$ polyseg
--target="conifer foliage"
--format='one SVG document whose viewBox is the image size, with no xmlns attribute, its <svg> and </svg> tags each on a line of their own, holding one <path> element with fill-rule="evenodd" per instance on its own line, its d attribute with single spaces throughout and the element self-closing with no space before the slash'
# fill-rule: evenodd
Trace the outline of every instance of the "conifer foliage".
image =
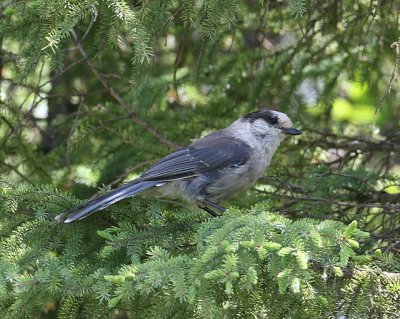
<svg viewBox="0 0 400 319">
<path fill-rule="evenodd" d="M 397 78 L 400 55 L 398 1 L 322 1 L 318 0 L 256 1 L 218 0 L 137 1 L 119 0 L 13 0 L 0 2 L 0 317 L 5 319 L 34 318 L 345 318 L 396 318 L 400 312 L 400 263 L 398 258 L 400 219 L 400 137 L 398 130 L 400 115 L 396 102 L 399 89 Z M 84 220 L 66 225 L 53 219 L 58 214 L 141 173 L 156 160 L 197 137 L 224 126 L 245 113 L 264 106 L 287 112 L 304 134 L 283 143 L 266 174 L 253 189 L 226 204 L 228 210 L 216 219 L 185 203 L 138 197 L 130 198 Z"/>
</svg>

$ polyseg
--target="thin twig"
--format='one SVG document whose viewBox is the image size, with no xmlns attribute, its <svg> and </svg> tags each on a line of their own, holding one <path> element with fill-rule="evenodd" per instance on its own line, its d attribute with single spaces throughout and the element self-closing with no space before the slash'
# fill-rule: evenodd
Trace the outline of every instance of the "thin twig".
<svg viewBox="0 0 400 319">
<path fill-rule="evenodd" d="M 378 105 L 375 109 L 373 121 L 372 126 L 372 130 L 376 130 L 376 125 L 377 115 L 379 112 L 382 106 L 384 101 L 388 95 L 391 91 L 395 77 L 397 76 L 400 58 L 400 38 L 399 40 L 391 44 L 391 48 L 395 48 L 396 56 L 395 63 L 393 68 L 392 73 L 387 90 L 383 96 L 382 97 L 379 104 Z"/>
<path fill-rule="evenodd" d="M 25 176 L 20 172 L 19 172 L 17 168 L 5 162 L 1 161 L 0 160 L 0 164 L 7 167 L 13 171 L 25 181 L 30 184 L 32 184 L 32 182 Z"/>
<path fill-rule="evenodd" d="M 154 162 L 154 160 L 146 160 L 136 165 L 129 169 L 125 172 L 119 176 L 109 184 L 106 186 L 113 186 L 118 184 L 123 180 L 131 173 L 142 167 L 146 165 Z"/>
</svg>

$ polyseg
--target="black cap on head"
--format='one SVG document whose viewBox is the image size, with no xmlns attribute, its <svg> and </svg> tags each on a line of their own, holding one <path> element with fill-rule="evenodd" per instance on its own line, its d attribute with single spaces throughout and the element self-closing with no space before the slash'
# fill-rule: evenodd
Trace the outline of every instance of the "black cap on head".
<svg viewBox="0 0 400 319">
<path fill-rule="evenodd" d="M 275 125 L 276 124 L 278 120 L 277 116 L 274 111 L 269 110 L 265 109 L 261 109 L 261 110 L 256 111 L 246 114 L 248 115 L 243 116 L 243 118 L 248 119 L 252 124 L 255 120 L 259 119 L 263 119 L 263 120 L 271 125 Z"/>
</svg>

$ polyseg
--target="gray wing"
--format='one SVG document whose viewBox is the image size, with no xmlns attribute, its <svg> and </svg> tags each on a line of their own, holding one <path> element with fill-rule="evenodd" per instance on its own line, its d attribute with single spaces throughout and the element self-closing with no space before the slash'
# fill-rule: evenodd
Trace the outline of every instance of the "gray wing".
<svg viewBox="0 0 400 319">
<path fill-rule="evenodd" d="M 215 132 L 197 141 L 188 147 L 180 149 L 165 157 L 140 176 L 139 180 L 150 181 L 168 181 L 196 176 L 208 171 L 231 167 L 236 167 L 245 164 L 249 158 L 251 151 L 251 147 L 239 140 L 222 135 L 220 132 Z"/>
</svg>

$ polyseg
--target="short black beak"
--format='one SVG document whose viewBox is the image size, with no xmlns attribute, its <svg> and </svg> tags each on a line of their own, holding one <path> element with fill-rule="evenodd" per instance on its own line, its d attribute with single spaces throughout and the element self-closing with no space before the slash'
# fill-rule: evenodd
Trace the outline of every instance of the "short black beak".
<svg viewBox="0 0 400 319">
<path fill-rule="evenodd" d="M 285 133 L 287 134 L 294 135 L 300 135 L 303 133 L 299 130 L 294 128 L 285 128 L 281 127 L 280 129 Z"/>
</svg>

